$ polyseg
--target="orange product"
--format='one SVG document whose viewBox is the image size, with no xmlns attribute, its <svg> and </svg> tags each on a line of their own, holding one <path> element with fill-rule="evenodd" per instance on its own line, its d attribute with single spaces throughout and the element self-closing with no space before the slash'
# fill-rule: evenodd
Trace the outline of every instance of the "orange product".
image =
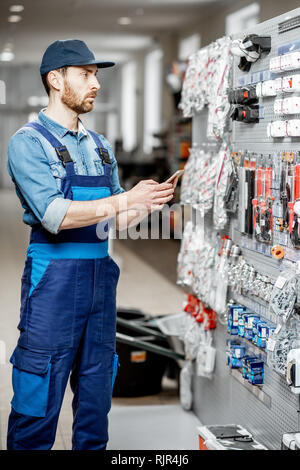
<svg viewBox="0 0 300 470">
<path fill-rule="evenodd" d="M 283 247 L 279 245 L 274 245 L 276 246 L 273 246 L 271 251 L 272 255 L 275 259 L 282 259 L 284 257 L 285 253 L 285 251 Z"/>
</svg>

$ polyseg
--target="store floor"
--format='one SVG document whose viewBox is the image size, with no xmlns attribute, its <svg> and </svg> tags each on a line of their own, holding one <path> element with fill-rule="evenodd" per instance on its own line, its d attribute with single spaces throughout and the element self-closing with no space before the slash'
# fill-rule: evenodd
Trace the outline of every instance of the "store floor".
<svg viewBox="0 0 300 470">
<path fill-rule="evenodd" d="M 196 433 L 197 419 L 193 413 L 183 411 L 179 402 L 177 384 L 172 380 L 164 377 L 162 392 L 156 395 L 134 398 L 114 398 L 110 415 L 110 436 L 109 449 L 197 449 Z M 174 282 L 178 242 L 170 240 L 137 240 L 136 243 L 131 240 L 113 242 L 113 256 L 120 265 L 121 272 L 117 296 L 118 307 L 139 309 L 153 316 L 180 312 L 182 303 L 182 291 Z M 18 322 L 20 294 L 20 283 L 28 242 L 29 230 L 22 222 L 22 211 L 13 191 L 3 190 L 0 193 L 0 312 L 0 341 L 5 342 L 6 352 L 6 361 L 1 354 L 1 342 L 0 346 L 0 449 L 5 449 L 7 422 L 12 394 L 11 383 L 11 366 L 8 361 L 17 341 L 18 333 L 16 326 Z M 60 417 L 54 449 L 71 449 L 71 429 L 72 421 L 71 406 L 72 394 L 68 386 Z"/>
</svg>

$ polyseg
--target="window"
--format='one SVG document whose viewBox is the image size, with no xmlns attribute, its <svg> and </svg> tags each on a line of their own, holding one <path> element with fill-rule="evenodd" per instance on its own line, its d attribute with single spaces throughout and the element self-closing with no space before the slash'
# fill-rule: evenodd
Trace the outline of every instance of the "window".
<svg viewBox="0 0 300 470">
<path fill-rule="evenodd" d="M 200 49 L 200 35 L 198 34 L 193 34 L 181 40 L 179 44 L 179 48 L 178 59 L 182 61 L 186 61 L 189 57 L 192 54 L 196 52 Z"/>
<path fill-rule="evenodd" d="M 6 104 L 6 91 L 5 82 L 2 80 L 0 80 L 0 104 Z"/>
<path fill-rule="evenodd" d="M 144 97 L 144 153 L 151 153 L 152 149 L 157 143 L 157 139 L 152 134 L 161 131 L 162 117 L 162 111 L 161 107 L 162 103 L 162 60 L 163 54 L 162 50 L 158 49 L 146 55 L 145 62 L 145 77 L 144 84 L 145 82 Z"/>
<path fill-rule="evenodd" d="M 231 35 L 248 29 L 259 23 L 260 5 L 257 3 L 253 3 L 248 6 L 237 11 L 231 14 L 226 17 L 226 35 Z"/>
<path fill-rule="evenodd" d="M 137 79 L 137 66 L 135 62 L 129 62 L 122 67 L 122 80 L 121 103 L 121 129 L 123 141 L 123 146 L 124 150 L 130 152 L 136 147 L 137 141 L 137 119 L 136 115 L 137 109 L 136 95 Z"/>
</svg>

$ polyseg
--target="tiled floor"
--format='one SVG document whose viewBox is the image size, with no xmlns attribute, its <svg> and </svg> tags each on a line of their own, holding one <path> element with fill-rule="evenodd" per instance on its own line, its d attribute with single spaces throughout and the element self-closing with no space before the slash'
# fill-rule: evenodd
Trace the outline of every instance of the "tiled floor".
<svg viewBox="0 0 300 470">
<path fill-rule="evenodd" d="M 175 449 L 196 449 L 195 430 L 197 421 L 193 413 L 186 413 L 180 407 L 177 389 L 173 381 L 164 378 L 163 391 L 159 394 L 147 397 L 131 398 L 114 398 L 110 415 L 110 439 L 109 448 L 114 449 Z M 6 341 L 6 361 L 2 365 L 0 353 L 0 450 L 5 448 L 7 421 L 9 410 L 9 403 L 12 395 L 11 382 L 11 366 L 8 361 L 17 341 L 18 333 L 16 327 L 19 315 L 20 283 L 28 243 L 29 229 L 22 222 L 22 210 L 14 192 L 1 190 L 0 195 L 0 322 L 0 341 Z M 115 241 L 113 245 L 113 256 L 120 265 L 121 273 L 118 287 L 117 302 L 120 307 L 139 309 L 152 316 L 180 312 L 183 298 L 182 290 L 158 271 L 145 262 L 141 256 L 137 256 L 124 242 Z M 71 411 L 72 394 L 68 387 L 65 397 L 60 417 L 54 449 L 70 449 L 72 420 Z M 131 433 L 125 432 L 129 417 L 134 426 Z M 177 433 L 173 431 L 177 427 L 186 431 Z M 178 447 L 174 447 L 175 442 Z"/>
</svg>

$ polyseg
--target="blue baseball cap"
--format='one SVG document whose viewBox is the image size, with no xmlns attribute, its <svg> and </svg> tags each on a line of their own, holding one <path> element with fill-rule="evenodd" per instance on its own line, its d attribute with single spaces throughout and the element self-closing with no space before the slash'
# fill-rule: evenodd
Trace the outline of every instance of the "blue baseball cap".
<svg viewBox="0 0 300 470">
<path fill-rule="evenodd" d="M 83 41 L 76 39 L 70 39 L 66 40 L 58 40 L 48 46 L 43 56 L 40 68 L 40 74 L 43 75 L 52 70 L 67 66 L 75 66 L 95 64 L 99 68 L 105 68 L 114 66 L 115 62 L 104 62 L 96 60 L 93 53 Z"/>
</svg>

